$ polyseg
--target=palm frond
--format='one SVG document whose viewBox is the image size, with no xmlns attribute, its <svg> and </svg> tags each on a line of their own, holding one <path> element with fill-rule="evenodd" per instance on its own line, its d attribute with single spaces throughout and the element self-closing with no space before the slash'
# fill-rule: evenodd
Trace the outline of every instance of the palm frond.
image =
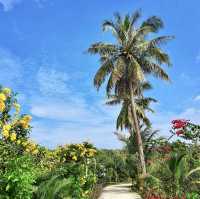
<svg viewBox="0 0 200 199">
<path fill-rule="evenodd" d="M 108 105 L 116 105 L 121 103 L 121 99 L 120 98 L 116 96 L 111 96 L 113 97 L 110 97 L 106 103 Z"/>
<path fill-rule="evenodd" d="M 133 13 L 131 16 L 130 21 L 130 27 L 134 27 L 133 26 L 138 20 L 141 16 L 141 10 L 137 10 L 134 12 Z"/>
<path fill-rule="evenodd" d="M 101 65 L 99 69 L 95 75 L 94 80 L 94 84 L 97 89 L 99 89 L 99 88 L 105 80 L 106 76 L 111 72 L 114 67 L 113 64 L 113 58 L 107 58 L 103 64 Z"/>
<path fill-rule="evenodd" d="M 143 66 L 143 69 L 145 73 L 149 74 L 153 74 L 156 77 L 163 79 L 163 80 L 170 81 L 170 79 L 168 75 L 160 66 L 160 65 L 157 64 L 152 62 L 146 61 L 145 62 Z"/>
<path fill-rule="evenodd" d="M 173 38 L 174 40 L 174 36 L 159 36 L 161 37 L 157 37 L 149 41 L 148 44 L 150 46 L 155 47 L 159 46 L 160 47 L 162 45 L 166 44 L 167 42 L 172 40 Z"/>
<path fill-rule="evenodd" d="M 92 44 L 88 50 L 89 53 L 92 54 L 108 55 L 111 55 L 117 52 L 118 50 L 117 46 L 112 44 L 107 44 L 102 42 L 98 42 L 93 44 Z"/>
<path fill-rule="evenodd" d="M 153 31 L 154 32 L 158 32 L 159 30 L 160 29 L 164 27 L 164 23 L 163 22 L 159 17 L 155 16 L 152 16 L 150 17 L 142 23 L 142 27 L 145 26 L 151 26 Z"/>
<path fill-rule="evenodd" d="M 198 171 L 200 171 L 200 167 L 198 167 L 196 168 L 191 170 L 186 176 L 186 178 L 190 177 L 190 176 Z"/>
<path fill-rule="evenodd" d="M 121 30 L 120 25 L 119 27 L 117 23 L 116 25 L 112 20 L 105 20 L 103 23 L 102 28 L 103 26 L 103 31 L 106 31 L 111 30 L 114 36 L 116 37 L 120 44 L 122 44 L 124 40 L 125 36 L 124 32 Z"/>
</svg>

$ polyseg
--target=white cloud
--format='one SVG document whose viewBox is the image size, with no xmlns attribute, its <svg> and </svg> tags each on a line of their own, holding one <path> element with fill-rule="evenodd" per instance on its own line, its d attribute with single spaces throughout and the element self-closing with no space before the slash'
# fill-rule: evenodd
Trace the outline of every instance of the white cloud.
<svg viewBox="0 0 200 199">
<path fill-rule="evenodd" d="M 22 1 L 23 0 L 0 0 L 0 4 L 2 4 L 4 9 L 4 11 L 10 11 L 14 6 Z"/>
<path fill-rule="evenodd" d="M 15 6 L 25 0 L 0 0 L 0 5 L 1 3 L 5 12 L 12 10 Z M 41 7 L 39 8 L 43 7 L 43 4 L 48 1 L 46 0 L 33 0 L 33 2 L 37 3 L 38 7 Z"/>
<path fill-rule="evenodd" d="M 199 101 L 200 99 L 200 95 L 197 95 L 194 99 L 195 101 Z"/>
<path fill-rule="evenodd" d="M 43 99 L 41 99 L 41 103 L 32 103 L 31 114 L 40 118 L 31 124 L 34 126 L 33 130 L 32 137 L 40 143 L 49 147 L 54 147 L 61 144 L 67 143 L 80 142 L 88 140 L 95 144 L 97 146 L 103 148 L 118 148 L 122 146 L 114 134 L 115 128 L 116 111 L 106 109 L 105 107 L 100 108 L 100 105 L 96 103 L 92 105 L 92 109 L 84 100 L 78 100 L 70 101 L 72 100 L 62 101 L 46 101 Z"/>
<path fill-rule="evenodd" d="M 113 124 L 112 123 L 105 125 L 99 125 L 93 126 L 85 125 L 85 126 L 72 123 L 67 123 L 63 122 L 63 123 L 54 124 L 53 127 L 44 123 L 40 122 L 34 122 L 33 124 L 34 128 L 32 134 L 31 133 L 32 138 L 41 144 L 49 147 L 52 148 L 56 146 L 68 143 L 75 143 L 79 142 L 88 141 L 94 144 L 98 147 L 105 148 L 118 148 L 122 146 L 122 145 L 117 139 L 113 132 L 114 132 L 115 129 Z"/>
<path fill-rule="evenodd" d="M 196 57 L 196 62 L 199 63 L 200 61 L 200 51 Z"/>
<path fill-rule="evenodd" d="M 19 58 L 13 55 L 13 54 L 6 50 L 0 49 L 0 66 L 1 70 L 0 75 L 0 83 L 3 83 L 5 87 L 6 86 L 8 86 L 15 87 L 13 86 L 21 82 L 22 72 L 22 64 Z"/>
<path fill-rule="evenodd" d="M 46 95 L 57 94 L 64 94 L 66 93 L 68 89 L 67 90 L 66 82 L 69 78 L 69 76 L 64 72 L 56 71 L 55 69 L 51 68 L 51 69 L 43 67 L 41 67 L 38 72 L 37 76 L 37 80 L 39 84 L 39 88 L 42 94 Z"/>
<path fill-rule="evenodd" d="M 76 102 L 75 98 L 74 101 L 68 100 L 65 101 L 60 99 L 52 99 L 50 100 L 42 98 L 41 99 L 34 101 L 31 107 L 31 113 L 36 116 L 41 118 L 52 119 L 63 121 L 74 121 L 81 120 L 81 121 L 92 118 L 92 117 L 91 113 L 86 105 L 80 101 L 81 102 Z"/>
<path fill-rule="evenodd" d="M 105 105 L 101 104 L 98 104 L 98 102 L 88 103 L 83 99 L 76 99 L 76 96 L 68 96 L 68 99 L 61 100 L 61 99 L 56 98 L 52 99 L 42 98 L 33 99 L 30 110 L 31 114 L 39 118 L 61 121 L 77 123 L 82 123 L 89 125 L 93 125 L 107 123 L 114 122 L 118 113 L 119 109 L 119 107 L 109 107 Z"/>
<path fill-rule="evenodd" d="M 42 8 L 45 2 L 49 1 L 47 0 L 34 0 L 37 4 L 39 8 Z"/>
<path fill-rule="evenodd" d="M 122 146 L 113 133 L 115 130 L 115 121 L 119 107 L 107 107 L 103 102 L 96 99 L 88 100 L 84 94 L 79 90 L 76 91 L 71 89 L 68 85 L 72 77 L 65 73 L 51 68 L 40 68 L 36 78 L 39 86 L 38 88 L 41 92 L 43 94 L 38 96 L 36 92 L 31 98 L 30 107 L 30 113 L 34 116 L 32 137 L 42 144 L 44 144 L 50 147 L 54 147 L 59 144 L 75 142 L 80 142 L 85 140 L 89 140 L 99 147 L 114 148 Z"/>
</svg>

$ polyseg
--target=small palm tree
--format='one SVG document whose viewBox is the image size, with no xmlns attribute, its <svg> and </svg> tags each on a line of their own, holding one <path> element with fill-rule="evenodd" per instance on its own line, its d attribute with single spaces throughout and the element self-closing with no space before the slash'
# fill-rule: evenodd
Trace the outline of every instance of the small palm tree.
<svg viewBox="0 0 200 199">
<path fill-rule="evenodd" d="M 126 94 L 127 95 L 122 96 L 118 96 L 114 95 L 113 96 L 109 96 L 109 100 L 106 103 L 106 104 L 111 105 L 122 104 L 121 110 L 117 119 L 116 126 L 117 130 L 120 129 L 120 130 L 124 129 L 128 129 L 130 133 L 130 136 L 133 132 L 132 125 L 132 115 L 131 100 L 130 96 Z M 149 97 L 144 97 L 143 92 L 144 94 L 144 91 L 152 89 L 151 85 L 149 82 L 145 81 L 146 82 L 142 82 L 138 85 L 137 94 L 137 96 L 135 98 L 135 105 L 138 118 L 138 122 L 140 123 L 140 122 L 144 123 L 147 127 L 152 125 L 151 124 L 150 121 L 146 115 L 146 111 L 154 112 L 153 109 L 150 108 L 150 104 L 153 102 L 157 102 L 157 100 L 153 98 Z M 138 95 L 139 94 L 140 92 L 140 95 Z"/>
<path fill-rule="evenodd" d="M 144 151 L 147 153 L 150 151 L 148 150 L 152 148 L 152 143 L 154 140 L 155 136 L 158 132 L 158 130 L 152 130 L 152 129 L 151 125 L 146 127 L 143 126 L 145 125 L 140 125 L 140 130 L 143 143 Z M 136 137 L 135 133 L 133 133 L 129 136 L 127 136 L 124 134 L 117 132 L 115 132 L 115 134 L 119 140 L 126 144 L 125 145 L 125 146 L 129 153 L 130 154 L 134 154 L 138 151 L 136 146 L 137 146 L 136 140 L 135 135 Z"/>
<path fill-rule="evenodd" d="M 108 96 L 114 94 L 118 96 L 123 96 L 126 94 L 130 97 L 131 101 L 132 127 L 135 131 L 137 136 L 137 143 L 143 175 L 146 175 L 146 169 L 142 141 L 139 128 L 138 117 L 136 107 L 135 96 L 137 96 L 137 89 L 140 82 L 144 80 L 144 76 L 148 74 L 152 74 L 157 77 L 161 78 L 165 80 L 169 80 L 169 77 L 161 66 L 163 64 L 170 65 L 169 57 L 160 47 L 173 37 L 169 36 L 162 36 L 151 39 L 152 33 L 156 33 L 159 29 L 163 27 L 163 22 L 159 18 L 154 16 L 149 18 L 140 25 L 136 27 L 136 23 L 141 15 L 138 10 L 131 15 L 126 15 L 125 17 L 121 17 L 118 13 L 115 16 L 115 21 L 107 20 L 103 23 L 103 31 L 111 30 L 116 40 L 115 44 L 99 42 L 91 45 L 91 47 L 87 50 L 92 54 L 96 54 L 100 55 L 100 62 L 101 64 L 94 78 L 94 85 L 98 90 L 105 80 L 107 76 L 108 78 L 106 90 Z"/>
</svg>

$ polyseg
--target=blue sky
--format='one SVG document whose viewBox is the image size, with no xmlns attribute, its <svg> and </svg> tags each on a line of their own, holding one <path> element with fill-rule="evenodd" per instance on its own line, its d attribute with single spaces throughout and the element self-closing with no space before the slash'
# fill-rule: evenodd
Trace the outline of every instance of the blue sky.
<svg viewBox="0 0 200 199">
<path fill-rule="evenodd" d="M 85 53 L 90 44 L 97 41 L 112 41 L 112 35 L 101 31 L 102 20 L 112 18 L 113 13 L 117 11 L 123 14 L 142 8 L 143 18 L 153 15 L 161 16 L 166 26 L 159 34 L 173 35 L 177 38 L 164 47 L 171 56 L 173 67 L 167 70 L 172 80 L 171 84 L 152 79 L 154 89 L 147 94 L 158 99 L 159 103 L 152 106 L 157 112 L 150 116 L 154 127 L 161 130 L 160 135 L 169 136 L 169 128 L 171 119 L 178 118 L 185 118 L 200 123 L 200 89 L 199 85 L 200 79 L 200 47 L 199 43 L 200 27 L 199 21 L 200 17 L 199 8 L 200 4 L 198 0 L 189 1 L 185 0 L 155 0 L 151 1 L 147 0 L 96 0 L 90 1 L 76 0 L 72 1 L 60 0 L 0 0 L 0 84 L 11 87 L 19 94 L 18 98 L 23 107 L 22 113 L 30 113 L 33 117 L 32 124 L 34 128 L 31 137 L 38 142 L 49 147 L 53 147 L 59 144 L 89 140 L 99 147 L 108 148 L 116 148 L 121 146 L 113 134 L 115 127 L 115 119 L 120 107 L 111 107 L 105 106 L 104 89 L 97 93 L 92 84 L 92 79 L 98 67 L 98 57 L 93 57 Z"/>
</svg>

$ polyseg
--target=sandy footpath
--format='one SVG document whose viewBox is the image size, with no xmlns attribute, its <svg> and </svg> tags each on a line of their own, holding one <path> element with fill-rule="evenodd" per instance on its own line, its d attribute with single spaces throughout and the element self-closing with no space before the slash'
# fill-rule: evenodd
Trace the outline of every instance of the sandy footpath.
<svg viewBox="0 0 200 199">
<path fill-rule="evenodd" d="M 119 185 L 114 185 L 108 186 L 103 189 L 103 193 L 101 195 L 99 199 L 141 199 L 141 197 L 137 194 L 130 191 L 130 184 L 117 184 Z"/>
</svg>

